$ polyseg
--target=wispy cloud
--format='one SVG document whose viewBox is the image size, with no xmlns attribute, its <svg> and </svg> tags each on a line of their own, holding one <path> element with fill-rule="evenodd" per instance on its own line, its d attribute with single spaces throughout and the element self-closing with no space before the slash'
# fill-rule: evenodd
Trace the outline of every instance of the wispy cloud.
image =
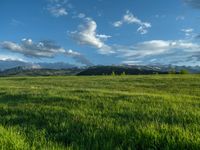
<svg viewBox="0 0 200 150">
<path fill-rule="evenodd" d="M 184 28 L 186 29 L 181 29 L 182 32 L 184 32 L 186 37 L 191 37 L 191 35 L 193 39 L 194 32 L 193 34 L 194 30 L 193 28 Z"/>
<path fill-rule="evenodd" d="M 163 63 L 170 63 L 176 61 L 174 60 L 178 61 L 189 60 L 192 55 L 194 59 L 194 55 L 199 58 L 199 56 L 198 52 L 200 52 L 200 45 L 189 40 L 154 40 L 146 41 L 138 43 L 131 45 L 109 45 L 105 43 L 105 39 L 106 40 L 112 36 L 110 36 L 106 35 L 97 33 L 97 25 L 95 21 L 90 18 L 86 18 L 84 19 L 85 23 L 79 26 L 78 30 L 70 33 L 73 38 L 80 44 L 84 45 L 88 45 L 97 49 L 99 53 L 104 54 L 110 54 L 116 57 L 120 57 L 120 58 L 124 59 L 122 63 L 130 63 L 134 64 L 135 63 L 140 64 L 149 62 L 150 63 L 162 62 Z M 127 22 L 133 23 L 132 22 L 142 25 L 140 21 L 136 19 L 132 19 L 132 17 L 125 17 Z M 188 36 L 193 33 L 194 29 L 190 28 L 180 30 L 183 32 Z"/>
<path fill-rule="evenodd" d="M 16 57 L 18 56 L 8 55 L 4 55 L 0 54 L 0 61 L 9 61 L 7 60 L 12 61 L 21 61 L 25 62 L 26 61 L 22 58 Z"/>
<path fill-rule="evenodd" d="M 11 19 L 10 25 L 15 26 L 20 26 L 24 25 L 24 23 L 16 19 Z"/>
<path fill-rule="evenodd" d="M 135 60 L 136 61 L 132 60 L 125 60 L 121 62 L 122 64 L 133 65 L 138 65 L 142 63 L 142 62 L 138 60 L 139 61 Z"/>
<path fill-rule="evenodd" d="M 55 42 L 45 40 L 37 43 L 33 42 L 32 39 L 22 39 L 21 43 L 20 44 L 13 42 L 9 41 L 5 41 L 0 43 L 1 48 L 14 52 L 22 54 L 27 57 L 42 58 L 51 58 L 57 55 L 58 54 L 63 54 L 67 56 L 69 56 L 75 59 L 77 62 L 82 63 L 86 65 L 91 65 L 91 62 L 88 60 L 81 54 L 77 52 L 70 50 L 66 50 L 63 48 L 54 43 Z"/>
<path fill-rule="evenodd" d="M 48 9 L 51 14 L 56 17 L 65 16 L 68 14 L 68 13 L 65 8 L 63 8 L 58 5 L 57 6 L 49 7 Z"/>
<path fill-rule="evenodd" d="M 78 30 L 70 33 L 73 39 L 77 41 L 79 44 L 83 45 L 87 45 L 98 49 L 99 51 L 99 53 L 106 54 L 113 53 L 113 50 L 112 52 L 111 47 L 104 43 L 105 40 L 111 37 L 111 36 L 103 34 L 98 34 L 96 30 L 97 29 L 97 25 L 95 21 L 90 18 L 85 18 L 84 20 L 84 24 L 79 25 Z"/>
<path fill-rule="evenodd" d="M 50 12 L 49 13 L 55 17 L 65 16 L 68 15 L 67 9 L 69 4 L 66 4 L 69 2 L 66 0 L 49 0 L 49 3 L 46 9 Z"/>
<path fill-rule="evenodd" d="M 142 21 L 131 13 L 128 9 L 126 12 L 126 13 L 121 20 L 114 22 L 113 25 L 115 27 L 120 27 L 124 24 L 134 24 L 139 25 L 138 29 L 137 30 L 140 34 L 144 34 L 148 33 L 148 28 L 151 28 L 151 23 L 147 22 L 144 22 Z"/>
<path fill-rule="evenodd" d="M 86 16 L 84 13 L 80 13 L 76 16 L 79 18 L 85 18 Z"/>
<path fill-rule="evenodd" d="M 64 53 L 68 56 L 71 56 L 73 58 L 78 62 L 82 64 L 87 64 L 85 65 L 89 66 L 93 65 L 87 58 L 80 53 L 72 50 L 71 49 L 67 51 Z"/>
<path fill-rule="evenodd" d="M 190 58 L 191 56 L 200 57 L 200 45 L 196 43 L 190 42 L 192 41 L 182 40 L 171 40 L 167 41 L 163 40 L 154 40 L 150 41 L 147 41 L 139 43 L 135 45 L 129 46 L 116 46 L 119 56 L 127 60 L 127 62 L 134 61 L 140 61 L 144 63 L 147 62 L 151 62 L 152 59 L 154 59 L 154 62 L 161 62 L 166 63 L 166 62 L 170 63 L 174 61 L 174 60 L 179 61 L 185 60 Z"/>
<path fill-rule="evenodd" d="M 123 56 L 126 57 L 144 57 L 150 55 L 155 55 L 165 52 L 167 50 L 168 50 L 169 45 L 170 45 L 168 41 L 157 40 L 153 40 L 151 41 L 147 41 L 139 43 L 133 46 L 123 47 L 118 47 L 122 50 L 119 51 L 124 53 Z"/>
<path fill-rule="evenodd" d="M 177 16 L 176 19 L 178 21 L 185 20 L 185 16 L 180 15 L 182 16 Z"/>
<path fill-rule="evenodd" d="M 112 37 L 113 36 L 102 34 L 97 34 L 96 36 L 101 39 L 106 40 Z"/>
<path fill-rule="evenodd" d="M 154 15 L 155 18 L 159 18 L 163 19 L 167 17 L 167 15 L 163 14 L 162 15 L 158 14 Z"/>
<path fill-rule="evenodd" d="M 184 0 L 186 4 L 187 4 L 193 7 L 194 8 L 200 9 L 200 1 L 198 0 Z"/>
</svg>

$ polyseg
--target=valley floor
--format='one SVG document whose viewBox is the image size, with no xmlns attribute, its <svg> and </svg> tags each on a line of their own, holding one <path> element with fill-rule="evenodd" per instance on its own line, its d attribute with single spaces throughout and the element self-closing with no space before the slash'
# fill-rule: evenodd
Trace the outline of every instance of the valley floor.
<svg viewBox="0 0 200 150">
<path fill-rule="evenodd" d="M 0 149 L 4 150 L 23 149 L 93 149 L 157 149 L 200 149 L 200 75 L 169 75 L 125 76 L 114 76 L 78 77 L 74 76 L 58 77 L 14 77 L 0 78 Z"/>
</svg>

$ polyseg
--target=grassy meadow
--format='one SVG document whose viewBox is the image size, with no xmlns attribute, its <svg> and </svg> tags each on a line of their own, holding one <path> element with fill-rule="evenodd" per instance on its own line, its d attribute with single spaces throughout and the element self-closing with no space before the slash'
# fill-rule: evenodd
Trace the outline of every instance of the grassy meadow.
<svg viewBox="0 0 200 150">
<path fill-rule="evenodd" d="M 200 75 L 152 75 L 144 76 L 104 76 L 78 77 L 74 76 L 56 77 L 12 77 L 0 78 L 0 150 L 22 150 L 75 149 L 89 149 L 93 150 L 98 149 L 106 150 L 137 149 L 167 149 L 165 150 L 189 149 L 200 150 Z"/>
</svg>

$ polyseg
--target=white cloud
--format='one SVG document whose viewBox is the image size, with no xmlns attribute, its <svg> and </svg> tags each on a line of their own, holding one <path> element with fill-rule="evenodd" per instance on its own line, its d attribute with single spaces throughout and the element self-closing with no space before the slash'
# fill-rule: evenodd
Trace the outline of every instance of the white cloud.
<svg viewBox="0 0 200 150">
<path fill-rule="evenodd" d="M 136 44 L 135 46 L 123 47 L 120 48 L 120 52 L 123 52 L 125 57 L 143 57 L 151 55 L 153 56 L 166 53 L 173 53 L 174 50 L 179 50 L 183 52 L 193 52 L 200 51 L 200 45 L 186 41 L 182 40 L 167 41 L 161 40 L 153 40 L 151 41 L 147 41 L 140 43 Z"/>
<path fill-rule="evenodd" d="M 10 55 L 0 55 L 0 61 L 21 61 L 25 62 L 25 60 L 16 56 Z"/>
<path fill-rule="evenodd" d="M 127 57 L 144 57 L 150 55 L 155 55 L 165 52 L 169 49 L 170 45 L 170 42 L 168 41 L 157 40 L 153 40 L 151 41 L 147 41 L 140 43 L 137 44 L 132 46 L 119 46 L 117 47 L 118 51 L 118 52 L 122 53 L 122 56 Z"/>
<path fill-rule="evenodd" d="M 153 17 L 157 18 L 161 18 L 162 19 L 166 18 L 166 15 L 164 14 L 161 15 L 157 14 Z"/>
<path fill-rule="evenodd" d="M 140 31 L 140 34 L 143 34 L 141 35 L 146 34 L 149 32 L 143 27 L 141 25 L 137 30 L 139 33 Z"/>
<path fill-rule="evenodd" d="M 181 20 L 185 20 L 185 16 L 177 16 L 176 19 L 177 21 Z"/>
<path fill-rule="evenodd" d="M 34 42 L 30 39 L 22 39 L 21 44 L 13 43 L 15 42 L 5 41 L 1 43 L 1 47 L 5 49 L 10 50 L 10 51 L 20 53 L 30 57 L 52 57 L 56 54 L 54 53 L 63 53 L 65 51 L 64 49 L 57 46 L 53 43 L 48 41 L 44 41 L 37 43 L 32 43 Z"/>
<path fill-rule="evenodd" d="M 115 27 L 120 27 L 124 24 L 135 24 L 139 25 L 139 28 L 137 30 L 140 34 L 144 34 L 148 33 L 148 28 L 151 28 L 151 23 L 147 22 L 144 22 L 139 19 L 135 16 L 129 11 L 126 11 L 126 13 L 121 20 L 114 22 L 113 25 Z"/>
<path fill-rule="evenodd" d="M 135 65 L 141 64 L 143 62 L 139 61 L 127 60 L 121 62 L 122 64 Z"/>
<path fill-rule="evenodd" d="M 50 58 L 55 56 L 58 54 L 63 54 L 67 56 L 69 56 L 73 58 L 78 62 L 88 65 L 91 65 L 91 62 L 88 60 L 81 54 L 77 52 L 70 50 L 66 50 L 63 48 L 55 44 L 54 42 L 50 41 L 41 41 L 37 43 L 33 42 L 32 39 L 29 39 L 23 38 L 20 44 L 14 43 L 15 42 L 5 41 L 0 43 L 0 47 L 7 50 L 18 53 L 23 54 L 23 55 L 28 57 L 43 58 Z"/>
<path fill-rule="evenodd" d="M 85 18 L 87 16 L 83 13 L 79 13 L 78 16 L 78 18 Z"/>
<path fill-rule="evenodd" d="M 97 34 L 96 36 L 101 39 L 107 40 L 107 39 L 112 37 L 113 36 L 102 34 Z"/>
<path fill-rule="evenodd" d="M 194 31 L 194 29 L 192 28 L 189 28 L 185 29 L 180 30 L 187 33 L 190 33 Z"/>
<path fill-rule="evenodd" d="M 175 60 L 178 61 L 186 60 L 192 56 L 196 55 L 196 57 L 200 57 L 200 45 L 186 40 L 171 40 L 167 41 L 161 40 L 151 40 L 153 41 L 148 41 L 142 42 L 132 46 L 116 46 L 115 48 L 117 51 L 118 56 L 119 56 L 123 58 L 127 60 L 125 61 L 136 61 L 147 62 L 151 63 L 152 61 L 150 60 L 154 60 L 154 62 L 161 62 L 165 63 L 167 62 L 169 63 Z"/>
<path fill-rule="evenodd" d="M 113 23 L 114 28 L 115 27 L 119 27 L 123 25 L 123 21 L 117 21 Z"/>
<path fill-rule="evenodd" d="M 85 20 L 85 24 L 79 26 L 79 28 L 77 31 L 71 32 L 72 37 L 80 44 L 87 45 L 91 46 L 98 49 L 99 53 L 104 54 L 110 54 L 110 53 L 114 56 L 116 56 L 124 59 L 123 63 L 127 63 L 126 62 L 130 64 L 147 62 L 152 63 L 163 62 L 164 60 L 167 62 L 174 61 L 175 58 L 179 61 L 182 59 L 186 59 L 195 53 L 199 53 L 200 51 L 200 45 L 196 43 L 194 43 L 189 40 L 156 40 L 146 41 L 132 45 L 128 46 L 120 45 L 109 45 L 105 44 L 105 40 L 111 37 L 103 34 L 98 34 L 97 31 L 97 25 L 95 21 L 90 18 L 86 18 Z M 137 22 L 138 24 L 142 24 L 147 27 L 151 27 L 150 24 L 146 23 L 141 23 L 140 21 L 129 16 L 130 17 L 125 17 L 128 23 Z M 145 34 L 146 32 L 141 26 L 137 29 L 142 33 Z M 193 29 L 189 28 L 188 29 L 184 29 L 183 31 L 188 32 L 193 32 Z M 166 60 L 164 59 L 161 58 L 165 58 L 166 56 Z"/>
<path fill-rule="evenodd" d="M 187 28 L 185 29 L 181 29 L 182 32 L 184 32 L 186 37 L 194 36 L 193 35 L 194 29 L 192 28 Z"/>
<path fill-rule="evenodd" d="M 1 43 L 0 42 L 1 46 L 2 47 L 6 49 L 8 49 L 12 51 L 16 51 L 20 52 L 23 51 L 23 50 L 20 45 L 17 44 L 9 41 L 5 41 Z"/>
<path fill-rule="evenodd" d="M 96 28 L 97 30 L 97 25 L 95 21 L 90 18 L 85 18 L 85 24 L 79 26 L 79 27 L 78 31 L 75 31 L 71 32 L 71 36 L 80 44 L 84 45 L 88 45 L 98 49 L 100 53 L 105 54 L 113 53 L 113 52 L 109 46 L 105 44 L 103 40 L 105 40 L 111 37 L 111 36 L 106 35 L 102 34 L 97 34 Z"/>
<path fill-rule="evenodd" d="M 68 13 L 65 8 L 58 6 L 51 6 L 53 7 L 49 7 L 48 9 L 51 14 L 56 17 L 65 16 L 68 14 Z"/>
<path fill-rule="evenodd" d="M 66 0 L 49 0 L 50 3 L 48 4 L 47 9 L 51 14 L 55 17 L 65 16 L 69 14 L 68 13 L 66 9 L 68 5 L 67 4 L 68 1 Z"/>
</svg>

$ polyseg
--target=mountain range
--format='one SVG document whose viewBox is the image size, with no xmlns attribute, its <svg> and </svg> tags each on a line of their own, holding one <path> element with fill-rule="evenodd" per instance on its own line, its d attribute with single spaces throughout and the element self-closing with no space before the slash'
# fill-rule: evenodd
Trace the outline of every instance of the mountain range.
<svg viewBox="0 0 200 150">
<path fill-rule="evenodd" d="M 166 74 L 172 70 L 174 70 L 176 74 L 177 73 L 181 72 L 181 70 L 186 70 L 190 73 L 200 73 L 200 66 L 185 66 L 163 65 L 159 64 L 149 65 L 125 65 L 99 66 L 78 67 L 75 65 L 61 62 L 55 63 L 32 63 L 16 60 L 0 60 L 0 76 L 14 76 L 12 75 L 19 76 L 27 75 L 34 76 L 41 76 L 62 75 L 109 75 L 114 73 L 115 74 L 119 75 L 124 73 L 129 75 L 136 74 Z"/>
<path fill-rule="evenodd" d="M 21 67 L 29 69 L 39 69 L 43 68 L 54 69 L 65 69 L 77 67 L 75 65 L 67 63 L 60 62 L 54 63 L 32 63 L 24 61 L 16 60 L 12 60 L 6 59 L 8 60 L 0 60 L 0 71 L 2 71 L 13 68 L 21 66 L 19 67 Z"/>
</svg>

